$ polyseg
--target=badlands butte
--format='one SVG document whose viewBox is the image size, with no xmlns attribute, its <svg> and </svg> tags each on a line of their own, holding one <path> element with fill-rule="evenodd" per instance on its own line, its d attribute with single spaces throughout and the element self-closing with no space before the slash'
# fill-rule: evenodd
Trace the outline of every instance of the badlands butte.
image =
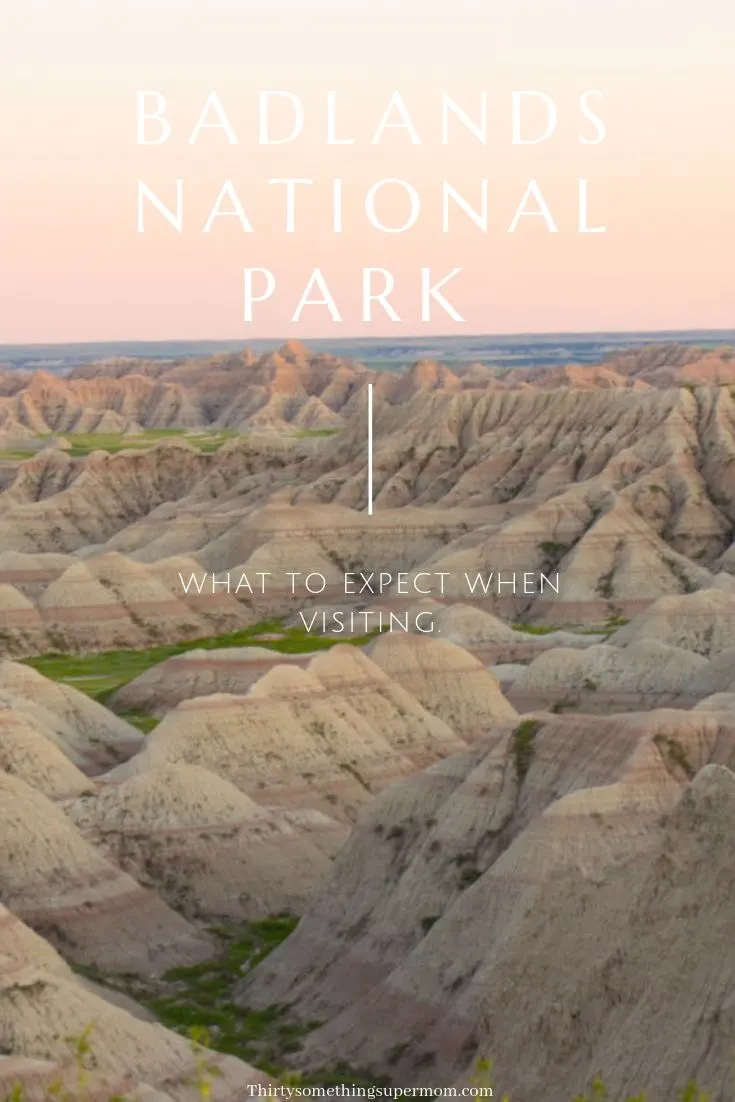
<svg viewBox="0 0 735 1102">
<path fill-rule="evenodd" d="M 502 369 L 421 362 L 404 372 L 380 372 L 290 343 L 276 351 L 173 362 L 119 361 L 85 365 L 64 376 L 6 370 L 0 387 L 0 1099 L 22 1083 L 23 1098 L 41 1100 L 59 1080 L 75 1093 L 74 1046 L 90 1064 L 90 1097 L 194 1102 L 203 1075 L 216 1102 L 233 1102 L 288 1074 L 304 1083 L 463 1089 L 474 1082 L 478 1060 L 492 1060 L 492 1084 L 514 1102 L 569 1102 L 601 1075 L 612 1100 L 672 1101 L 693 1080 L 716 1102 L 735 1099 L 735 866 L 735 352 L 656 344 L 593 366 Z M 306 632 L 303 620 L 332 624 L 334 614 L 380 613 L 432 631 Z M 378 572 L 445 579 L 441 589 L 346 593 L 345 574 Z M 558 586 L 468 589 L 466 576 L 558 577 Z M 323 576 L 323 593 L 277 584 L 235 590 L 238 577 Z M 367 383 L 374 394 L 374 514 L 367 514 Z M 233 587 L 191 584 L 191 580 L 231 577 Z"/>
</svg>

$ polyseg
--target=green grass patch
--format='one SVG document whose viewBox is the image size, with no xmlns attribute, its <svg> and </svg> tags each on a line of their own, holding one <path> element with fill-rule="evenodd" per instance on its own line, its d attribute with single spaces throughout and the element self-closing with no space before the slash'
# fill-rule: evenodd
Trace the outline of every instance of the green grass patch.
<svg viewBox="0 0 735 1102">
<path fill-rule="evenodd" d="M 520 633 L 538 636 L 546 635 L 560 631 L 568 631 L 577 635 L 601 635 L 610 634 L 619 627 L 623 626 L 630 621 L 620 617 L 612 617 L 606 621 L 596 626 L 583 627 L 579 626 L 553 625 L 538 625 L 521 622 L 511 625 L 513 630 Z"/>
<path fill-rule="evenodd" d="M 90 979 L 127 994 L 149 1008 L 165 1026 L 187 1037 L 205 1031 L 209 1048 L 238 1057 L 276 1076 L 289 1075 L 284 1062 L 302 1047 L 304 1037 L 324 1023 L 317 1020 L 298 1021 L 287 1004 L 275 1004 L 257 1010 L 235 1002 L 235 988 L 243 976 L 263 960 L 291 934 L 299 920 L 293 916 L 284 914 L 257 921 L 210 928 L 210 932 L 219 940 L 221 950 L 214 959 L 192 966 L 171 969 L 161 979 L 132 976 L 104 976 L 99 969 L 77 966 L 76 970 Z M 337 1064 L 313 1074 L 298 1077 L 298 1081 L 310 1085 L 363 1083 L 367 1085 L 390 1082 L 344 1064 Z"/>
<path fill-rule="evenodd" d="M 150 733 L 158 724 L 159 720 L 157 717 L 135 710 L 121 710 L 116 713 L 122 718 L 145 734 Z"/>
<path fill-rule="evenodd" d="M 163 440 L 175 438 L 182 439 L 205 452 L 214 452 L 228 440 L 238 435 L 232 431 L 191 433 L 187 430 L 177 429 L 146 430 L 139 434 L 126 435 L 121 433 L 112 433 L 62 434 L 71 446 L 67 453 L 73 457 L 84 457 L 97 450 L 103 450 L 113 454 L 126 449 L 144 450 Z"/>
<path fill-rule="evenodd" d="M 512 629 L 517 632 L 538 636 L 542 635 L 546 635 L 561 629 L 553 626 L 529 624 L 521 622 L 512 625 Z"/>
<path fill-rule="evenodd" d="M 238 436 L 247 436 L 231 430 L 209 430 L 195 431 L 169 428 L 144 430 L 140 433 L 127 435 L 122 433 L 65 433 L 38 435 L 35 440 L 48 444 L 55 436 L 66 441 L 70 447 L 63 449 L 71 456 L 77 458 L 85 457 L 94 451 L 101 450 L 114 454 L 126 449 L 145 450 L 164 440 L 173 439 L 182 439 L 201 451 L 207 453 L 215 452 L 226 442 Z M 19 449 L 11 451 L 0 451 L 0 459 L 25 460 L 41 454 L 40 450 Z"/>
<path fill-rule="evenodd" d="M 147 429 L 137 434 L 109 433 L 60 433 L 55 435 L 67 441 L 70 446 L 64 450 L 73 458 L 84 458 L 98 449 L 113 454 L 125 450 L 145 450 L 164 440 L 173 439 L 183 440 L 205 454 L 214 453 L 230 440 L 237 438 L 245 438 L 250 434 L 227 430 L 189 430 L 169 428 L 165 429 Z M 297 430 L 287 435 L 297 438 L 315 438 L 330 437 L 342 430 L 331 429 Z M 34 458 L 40 451 L 20 450 L 0 452 L 0 459 L 19 461 Z M 47 442 L 53 438 L 47 434 L 36 436 L 37 440 Z"/>
<path fill-rule="evenodd" d="M 298 918 L 284 914 L 258 921 L 211 928 L 222 949 L 215 958 L 190 967 L 173 968 L 159 980 L 140 977 L 103 976 L 99 969 L 77 968 L 88 978 L 129 994 L 155 1013 L 158 1019 L 169 1028 L 188 1036 L 192 1030 L 205 1028 L 210 1048 L 251 1061 L 258 1060 L 261 1066 L 280 1067 L 282 1055 L 300 1047 L 299 1038 L 321 1023 L 315 1022 L 300 1023 L 286 1017 L 287 1006 L 275 1005 L 257 1010 L 239 1006 L 234 1000 L 234 990 L 245 974 L 267 957 L 296 927 Z"/>
<path fill-rule="evenodd" d="M 362 636 L 348 638 L 311 634 L 300 628 L 284 628 L 280 620 L 269 620 L 235 632 L 138 650 L 122 649 L 90 654 L 70 655 L 55 653 L 24 659 L 25 663 L 47 677 L 79 689 L 102 703 L 117 690 L 147 670 L 171 657 L 197 649 L 212 650 L 235 647 L 258 646 L 283 654 L 303 654 L 328 649 L 341 642 L 361 647 L 377 636 L 377 631 Z M 277 638 L 262 639 L 267 634 L 277 635 Z"/>
<path fill-rule="evenodd" d="M 342 430 L 338 428 L 333 428 L 329 429 L 299 430 L 292 434 L 297 438 L 324 438 L 333 436 L 339 433 Z"/>
<path fill-rule="evenodd" d="M 118 687 L 119 681 L 117 674 L 113 673 L 108 674 L 100 673 L 99 674 L 82 672 L 78 673 L 72 672 L 78 668 L 75 664 L 68 675 L 61 673 L 52 679 L 68 684 L 96 700 L 104 698 L 107 694 L 112 692 Z M 60 665 L 64 667 L 64 656 L 57 656 L 61 660 Z M 29 659 L 26 664 L 31 664 L 35 659 Z M 80 664 L 79 669 L 84 670 L 84 666 Z M 50 673 L 44 676 L 52 676 Z"/>
</svg>

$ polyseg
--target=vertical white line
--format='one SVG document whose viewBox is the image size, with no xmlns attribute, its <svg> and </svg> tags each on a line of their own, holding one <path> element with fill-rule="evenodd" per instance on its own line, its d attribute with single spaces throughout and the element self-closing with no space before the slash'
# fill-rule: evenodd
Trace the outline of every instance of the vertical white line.
<svg viewBox="0 0 735 1102">
<path fill-rule="evenodd" d="M 373 384 L 369 382 L 368 387 L 368 515 L 373 515 Z"/>
</svg>

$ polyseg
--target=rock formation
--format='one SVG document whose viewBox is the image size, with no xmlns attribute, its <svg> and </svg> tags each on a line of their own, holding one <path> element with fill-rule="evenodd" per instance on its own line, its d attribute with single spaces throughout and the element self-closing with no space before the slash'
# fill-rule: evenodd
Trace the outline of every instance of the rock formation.
<svg viewBox="0 0 735 1102">
<path fill-rule="evenodd" d="M 715 946 L 726 944 L 731 917 L 726 884 L 735 778 L 723 765 L 735 764 L 735 727 L 720 715 L 667 710 L 612 719 L 537 715 L 510 729 L 497 729 L 480 750 L 452 757 L 378 795 L 337 860 L 329 883 L 291 938 L 244 983 L 241 997 L 250 1005 L 289 994 L 304 1015 L 319 1017 L 327 1023 L 310 1036 L 301 1064 L 320 1066 L 336 1058 L 415 1084 L 445 1082 L 468 1071 L 477 1055 L 494 1059 L 496 1083 L 522 1102 L 531 1102 L 541 1089 L 555 1102 L 565 1102 L 600 1072 L 617 1096 L 642 1086 L 662 1102 L 692 1074 L 716 1089 L 730 1069 L 728 1028 L 719 1024 L 731 997 L 732 975 Z M 681 962 L 695 938 L 697 974 L 686 1000 L 673 995 L 682 981 Z M 658 995 L 645 997 L 654 982 Z"/>
</svg>

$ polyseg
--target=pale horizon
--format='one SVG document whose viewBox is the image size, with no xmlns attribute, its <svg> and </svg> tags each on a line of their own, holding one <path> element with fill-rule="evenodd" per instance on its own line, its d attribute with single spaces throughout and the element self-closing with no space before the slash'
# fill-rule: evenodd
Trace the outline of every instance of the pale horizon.
<svg viewBox="0 0 735 1102">
<path fill-rule="evenodd" d="M 454 339 L 464 341 L 491 339 L 506 340 L 524 340 L 567 337 L 572 338 L 603 337 L 623 338 L 628 337 L 649 337 L 653 340 L 658 337 L 700 337 L 713 339 L 719 335 L 735 340 L 735 323 L 731 326 L 654 329 L 622 329 L 612 328 L 598 329 L 498 332 L 442 332 L 426 333 L 418 331 L 398 332 L 386 334 L 372 334 L 345 332 L 333 335 L 329 333 L 268 333 L 248 336 L 243 334 L 208 335 L 190 338 L 170 335 L 152 338 L 114 336 L 97 339 L 76 339 L 33 341 L 0 341 L 0 349 L 19 347 L 41 347 L 56 348 L 66 346 L 108 344 L 112 345 L 135 344 L 238 344 L 273 342 L 278 343 L 297 342 L 307 345 L 311 342 L 351 343 L 372 341 L 389 342 L 393 339 L 398 343 L 419 342 L 426 340 L 449 341 Z"/>
</svg>

